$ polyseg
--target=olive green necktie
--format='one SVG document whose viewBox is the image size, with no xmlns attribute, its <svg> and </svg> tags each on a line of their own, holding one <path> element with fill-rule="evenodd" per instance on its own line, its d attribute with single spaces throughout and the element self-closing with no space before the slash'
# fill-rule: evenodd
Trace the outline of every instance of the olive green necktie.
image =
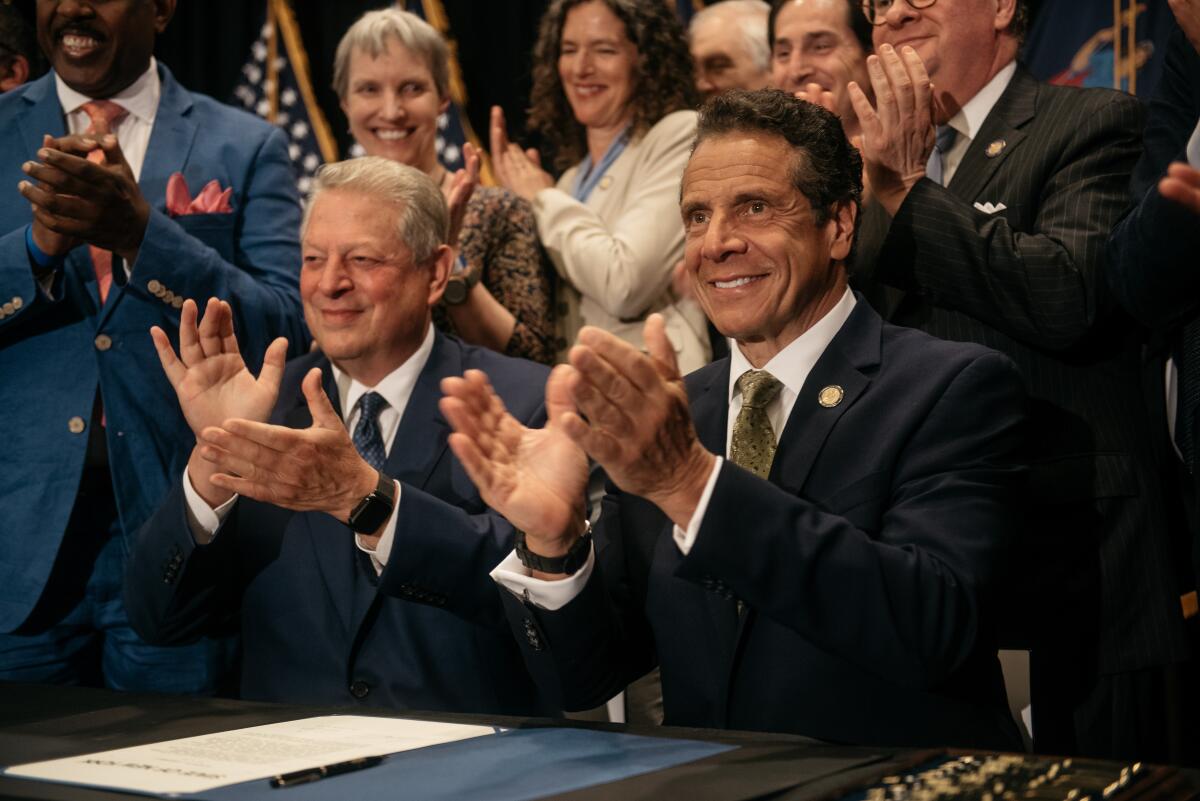
<svg viewBox="0 0 1200 801">
<path fill-rule="evenodd" d="M 776 448 L 776 438 L 765 408 L 781 392 L 782 384 L 767 371 L 748 370 L 738 378 L 737 385 L 742 397 L 742 406 L 733 428 L 729 457 L 736 464 L 763 478 L 768 477 Z"/>
</svg>

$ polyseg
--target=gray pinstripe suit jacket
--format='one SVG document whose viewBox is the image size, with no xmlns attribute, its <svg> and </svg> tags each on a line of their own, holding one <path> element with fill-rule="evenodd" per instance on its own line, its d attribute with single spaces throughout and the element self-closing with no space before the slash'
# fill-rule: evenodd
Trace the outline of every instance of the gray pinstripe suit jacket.
<svg viewBox="0 0 1200 801">
<path fill-rule="evenodd" d="M 1043 578 L 1063 595 L 1016 611 L 1041 621 L 1043 634 L 1058 625 L 1097 635 L 1100 672 L 1131 670 L 1181 658 L 1186 651 L 1176 589 L 1172 584 L 1162 487 L 1152 465 L 1151 432 L 1139 382 L 1139 329 L 1114 307 L 1103 279 L 1103 261 L 1108 234 L 1129 203 L 1128 178 L 1141 149 L 1142 108 L 1133 97 L 1108 90 L 1085 90 L 1041 84 L 1021 67 L 971 144 L 948 188 L 923 178 L 913 189 L 893 220 L 877 204 L 865 208 L 854 272 L 856 282 L 888 320 L 948 339 L 978 342 L 1008 354 L 1023 373 L 1029 394 L 1030 528 L 1028 561 L 1016 566 L 1016 582 L 1043 564 L 1054 570 Z M 1005 210 L 990 214 L 976 209 L 975 204 L 1005 204 Z"/>
</svg>

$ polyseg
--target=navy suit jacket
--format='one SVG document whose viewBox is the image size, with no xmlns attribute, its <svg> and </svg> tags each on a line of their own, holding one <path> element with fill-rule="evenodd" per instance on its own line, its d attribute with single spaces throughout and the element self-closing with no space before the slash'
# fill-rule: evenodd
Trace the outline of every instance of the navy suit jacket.
<svg viewBox="0 0 1200 801">
<path fill-rule="evenodd" d="M 160 65 L 161 97 L 139 184 L 153 211 L 128 284 L 114 282 L 106 304 L 100 306 L 93 269 L 85 246 L 71 252 L 55 278 L 52 301 L 35 284 L 24 236 L 31 219 L 30 204 L 16 192 L 23 161 L 34 158 L 45 134 L 64 135 L 65 125 L 52 74 L 0 97 L 0 185 L 7 189 L 0 211 L 0 371 L 5 378 L 0 398 L 0 436 L 7 454 L 0 462 L 0 504 L 5 518 L 0 557 L 0 631 L 11 631 L 22 623 L 40 597 L 58 552 L 84 468 L 88 434 L 77 423 L 89 421 L 98 388 L 103 398 L 109 463 L 123 532 L 132 532 L 148 518 L 185 466 L 193 438 L 158 361 L 148 330 L 153 324 L 176 333 L 180 315 L 172 299 L 218 296 L 232 302 L 242 352 L 255 367 L 272 338 L 283 335 L 299 349 L 307 343 L 297 291 L 299 204 L 283 133 L 261 120 L 185 90 Z M 168 176 L 181 171 L 194 192 L 212 178 L 233 189 L 233 213 L 168 218 L 164 209 Z"/>
<path fill-rule="evenodd" d="M 554 710 L 541 704 L 506 623 L 497 588 L 487 574 L 513 547 L 513 527 L 486 506 L 446 442 L 450 429 L 437 407 L 440 380 L 472 368 L 484 370 L 512 414 L 525 425 L 539 427 L 545 422 L 543 398 L 547 368 L 463 344 L 439 333 L 396 432 L 384 472 L 403 484 L 397 526 L 389 561 L 376 585 L 348 527 L 323 512 L 298 513 L 242 498 L 210 544 L 196 547 L 188 527 L 182 488 L 178 485 L 138 535 L 126 574 L 126 604 L 133 626 L 149 643 L 183 643 L 239 620 L 243 640 L 242 693 L 245 698 L 296 703 L 349 704 L 496 714 L 551 714 Z M 326 391 L 337 408 L 338 398 L 327 358 L 316 352 L 289 362 L 272 422 L 297 428 L 312 424 L 299 384 L 313 365 L 323 368 Z"/>
<path fill-rule="evenodd" d="M 504 592 L 511 622 L 535 678 L 568 710 L 599 703 L 657 662 L 661 669 L 666 724 L 800 733 L 828 740 L 893 745 L 948 745 L 1019 749 L 1021 741 L 1007 709 L 989 613 L 990 590 L 1016 526 L 1013 503 L 1023 472 L 1014 460 L 1024 403 L 1019 377 L 1009 360 L 980 346 L 941 342 L 918 332 L 886 325 L 862 299 L 811 371 L 782 432 L 768 481 L 724 462 L 694 546 L 684 557 L 673 540 L 671 522 L 648 501 L 614 490 L 607 496 L 595 535 L 596 569 L 581 594 L 553 613 Z M 686 383 L 697 432 L 705 447 L 716 454 L 726 452 L 728 357 L 687 376 Z M 842 387 L 842 401 L 829 409 L 817 402 L 823 387 Z M 739 618 L 733 598 L 742 599 L 748 611 Z"/>
</svg>

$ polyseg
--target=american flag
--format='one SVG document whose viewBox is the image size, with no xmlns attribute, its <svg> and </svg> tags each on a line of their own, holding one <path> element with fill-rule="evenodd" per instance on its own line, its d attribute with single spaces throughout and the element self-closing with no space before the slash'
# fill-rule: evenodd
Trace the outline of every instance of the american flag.
<svg viewBox="0 0 1200 801">
<path fill-rule="evenodd" d="M 232 104 L 241 106 L 280 127 L 286 134 L 298 188 L 302 196 L 308 194 L 314 174 L 323 162 L 337 160 L 337 145 L 329 126 L 315 99 L 309 72 L 308 59 L 288 0 L 265 0 L 265 20 L 259 37 L 254 43 L 232 95 Z"/>
</svg>

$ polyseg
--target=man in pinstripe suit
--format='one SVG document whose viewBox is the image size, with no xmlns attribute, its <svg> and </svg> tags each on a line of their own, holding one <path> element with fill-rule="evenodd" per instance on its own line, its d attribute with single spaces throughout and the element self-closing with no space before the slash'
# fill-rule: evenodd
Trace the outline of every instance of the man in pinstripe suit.
<svg viewBox="0 0 1200 801">
<path fill-rule="evenodd" d="M 1129 202 L 1128 178 L 1140 150 L 1141 110 L 1135 99 L 1115 92 L 1054 87 L 1039 83 L 1015 62 L 1026 15 L 1021 0 L 864 0 L 878 55 L 868 62 L 878 107 L 873 109 L 858 86 L 851 89 L 864 131 L 864 157 L 874 199 L 864 214 L 856 265 L 857 280 L 887 319 L 950 339 L 980 342 L 1010 355 L 1023 373 L 1030 396 L 1029 456 L 1031 463 L 1028 548 L 1013 569 L 1008 640 L 1031 646 L 1035 746 L 1042 750 L 1137 758 L 1166 758 L 1164 669 L 1187 657 L 1187 649 L 1167 540 L 1162 489 L 1151 466 L 1150 426 L 1140 392 L 1137 328 L 1115 310 L 1100 275 L 1107 234 Z"/>
</svg>

